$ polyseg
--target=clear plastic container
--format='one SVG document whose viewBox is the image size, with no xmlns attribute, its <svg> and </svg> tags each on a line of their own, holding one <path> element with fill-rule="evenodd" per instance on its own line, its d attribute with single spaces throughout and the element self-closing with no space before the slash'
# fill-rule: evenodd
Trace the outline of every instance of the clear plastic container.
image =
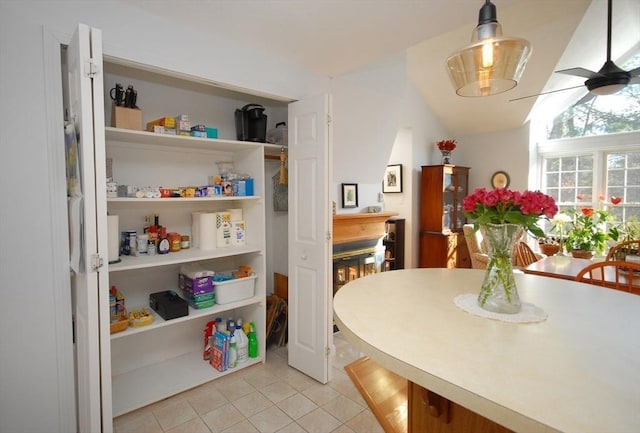
<svg viewBox="0 0 640 433">
<path fill-rule="evenodd" d="M 285 122 L 281 122 L 276 124 L 275 128 L 270 129 L 267 133 L 266 139 L 267 143 L 275 144 L 283 146 L 288 146 L 288 129 Z"/>
</svg>

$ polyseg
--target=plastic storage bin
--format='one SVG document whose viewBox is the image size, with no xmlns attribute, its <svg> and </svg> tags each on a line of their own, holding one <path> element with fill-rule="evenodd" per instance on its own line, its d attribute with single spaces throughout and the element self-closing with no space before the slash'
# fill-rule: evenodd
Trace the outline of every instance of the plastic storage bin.
<svg viewBox="0 0 640 433">
<path fill-rule="evenodd" d="M 222 281 L 214 281 L 214 291 L 216 304 L 226 304 L 248 298 L 254 296 L 256 275 L 252 275 L 250 276 Z"/>
</svg>

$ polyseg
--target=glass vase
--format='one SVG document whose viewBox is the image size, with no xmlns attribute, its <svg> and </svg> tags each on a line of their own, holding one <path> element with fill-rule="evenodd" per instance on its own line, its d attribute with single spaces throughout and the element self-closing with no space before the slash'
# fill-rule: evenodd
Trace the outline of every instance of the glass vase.
<svg viewBox="0 0 640 433">
<path fill-rule="evenodd" d="M 480 307 L 486 310 L 498 313 L 514 314 L 520 311 L 521 305 L 513 272 L 512 255 L 515 244 L 521 237 L 524 230 L 522 226 L 515 224 L 486 224 L 479 227 L 486 242 L 489 258 L 485 275 L 478 298 L 478 303 Z"/>
<path fill-rule="evenodd" d="M 442 158 L 442 164 L 451 164 L 451 151 L 441 150 Z"/>
</svg>

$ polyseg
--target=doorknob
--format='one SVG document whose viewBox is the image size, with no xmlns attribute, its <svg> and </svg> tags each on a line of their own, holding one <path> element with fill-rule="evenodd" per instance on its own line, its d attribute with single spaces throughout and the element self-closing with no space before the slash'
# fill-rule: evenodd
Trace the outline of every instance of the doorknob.
<svg viewBox="0 0 640 433">
<path fill-rule="evenodd" d="M 302 253 L 301 255 L 301 259 L 303 260 L 307 260 L 308 257 L 306 253 Z"/>
</svg>

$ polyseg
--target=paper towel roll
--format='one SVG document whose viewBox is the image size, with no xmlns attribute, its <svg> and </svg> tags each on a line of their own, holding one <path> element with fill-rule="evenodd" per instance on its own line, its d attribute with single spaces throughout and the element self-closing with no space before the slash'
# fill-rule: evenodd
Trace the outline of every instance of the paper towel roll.
<svg viewBox="0 0 640 433">
<path fill-rule="evenodd" d="M 200 213 L 198 216 L 199 224 L 199 237 L 198 242 L 200 250 L 211 250 L 216 248 L 216 213 Z"/>
<path fill-rule="evenodd" d="M 199 248 L 200 231 L 199 227 L 200 223 L 200 216 L 203 212 L 198 211 L 192 213 L 192 219 L 191 242 L 191 247 L 195 248 Z"/>
<path fill-rule="evenodd" d="M 108 236 L 107 240 L 108 244 L 108 259 L 109 263 L 115 263 L 119 261 L 120 242 L 119 221 L 119 215 L 108 215 L 107 218 L 108 232 Z"/>
</svg>

